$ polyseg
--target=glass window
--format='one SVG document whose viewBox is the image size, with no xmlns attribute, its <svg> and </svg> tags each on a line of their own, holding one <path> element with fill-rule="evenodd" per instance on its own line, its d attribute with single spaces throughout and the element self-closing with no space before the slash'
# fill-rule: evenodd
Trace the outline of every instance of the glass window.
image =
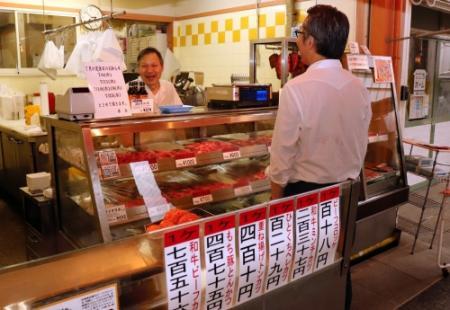
<svg viewBox="0 0 450 310">
<path fill-rule="evenodd" d="M 15 68 L 16 66 L 17 53 L 16 32 L 15 24 L 14 19 L 14 12 L 10 12 L 0 11 L 0 68 Z"/>
<path fill-rule="evenodd" d="M 76 22 L 74 17 L 48 15 L 25 13 L 18 13 L 18 26 L 20 38 L 20 52 L 21 68 L 33 68 L 37 67 L 42 52 L 43 52 L 45 41 L 45 37 L 42 33 L 42 31 L 52 29 L 71 24 Z M 75 27 L 55 34 L 48 38 L 54 41 L 56 46 L 64 45 L 65 62 L 72 52 L 76 42 L 76 31 Z"/>
</svg>

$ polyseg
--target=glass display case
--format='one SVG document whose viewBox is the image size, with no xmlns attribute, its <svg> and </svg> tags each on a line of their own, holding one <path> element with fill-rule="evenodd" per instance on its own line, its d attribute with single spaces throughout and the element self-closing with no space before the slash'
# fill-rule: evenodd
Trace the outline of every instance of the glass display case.
<svg viewBox="0 0 450 310">
<path fill-rule="evenodd" d="M 245 110 L 230 112 L 215 112 L 204 113 L 202 107 L 192 113 L 183 115 L 98 121 L 72 122 L 50 117 L 46 119 L 51 142 L 51 149 L 60 231 L 78 248 L 142 233 L 148 225 L 158 221 L 156 228 L 163 228 L 176 224 L 175 221 L 165 219 L 159 223 L 160 217 L 149 217 L 145 199 L 142 186 L 153 181 L 137 175 L 131 163 L 146 162 L 161 194 L 161 209 L 171 205 L 179 209 L 189 210 L 192 218 L 212 216 L 270 200 L 270 183 L 264 171 L 269 162 L 269 150 L 276 113 L 274 109 Z"/>
</svg>

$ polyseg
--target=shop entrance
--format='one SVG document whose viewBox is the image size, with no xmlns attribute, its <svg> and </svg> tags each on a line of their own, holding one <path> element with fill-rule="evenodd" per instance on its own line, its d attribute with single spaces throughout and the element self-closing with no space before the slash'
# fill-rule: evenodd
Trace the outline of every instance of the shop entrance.
<svg viewBox="0 0 450 310">
<path fill-rule="evenodd" d="M 418 139 L 431 143 L 442 145 L 450 145 L 450 35 L 445 34 L 411 40 L 408 74 L 408 84 L 410 91 L 410 97 L 407 105 L 404 136 Z M 412 6 L 411 34 L 427 31 L 435 31 L 450 28 L 450 13 L 442 12 L 419 6 Z M 439 159 L 440 163 L 450 165 L 450 155 L 441 154 Z M 450 170 L 450 166 L 443 166 L 444 169 Z M 426 155 L 432 155 L 422 151 Z"/>
</svg>

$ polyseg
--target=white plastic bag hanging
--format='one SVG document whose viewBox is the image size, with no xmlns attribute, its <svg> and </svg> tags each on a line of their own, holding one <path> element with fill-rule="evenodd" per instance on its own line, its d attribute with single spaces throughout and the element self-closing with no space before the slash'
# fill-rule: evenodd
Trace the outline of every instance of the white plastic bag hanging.
<svg viewBox="0 0 450 310">
<path fill-rule="evenodd" d="M 77 41 L 77 43 L 70 56 L 66 64 L 65 69 L 74 73 L 80 78 L 84 78 L 84 63 L 93 61 L 93 54 L 95 50 L 97 45 L 97 41 L 101 34 L 100 32 L 91 32 L 86 35 L 82 35 Z"/>
<path fill-rule="evenodd" d="M 124 55 L 116 36 L 113 30 L 111 28 L 106 30 L 100 38 L 95 51 L 93 58 L 97 61 L 105 62 L 120 63 L 122 71 L 126 71 L 126 65 L 124 61 Z"/>
<path fill-rule="evenodd" d="M 64 66 L 64 46 L 62 45 L 58 49 L 53 41 L 46 41 L 38 66 L 38 69 L 49 76 L 50 78 L 55 79 L 57 74 L 57 69 L 62 69 Z"/>
</svg>

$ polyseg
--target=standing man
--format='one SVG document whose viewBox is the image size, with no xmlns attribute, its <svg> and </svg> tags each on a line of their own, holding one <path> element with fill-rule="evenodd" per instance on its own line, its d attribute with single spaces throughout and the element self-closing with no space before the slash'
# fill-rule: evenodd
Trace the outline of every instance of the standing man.
<svg viewBox="0 0 450 310">
<path fill-rule="evenodd" d="M 140 51 L 140 52 L 137 58 L 139 77 L 137 80 L 143 81 L 149 98 L 152 99 L 156 108 L 162 105 L 172 105 L 183 104 L 177 93 L 175 88 L 171 82 L 160 79 L 163 69 L 164 62 L 161 53 L 156 49 L 152 47 L 148 47 Z"/>
<path fill-rule="evenodd" d="M 272 195 L 273 199 L 292 195 L 312 190 L 350 179 L 356 179 L 361 171 L 368 143 L 368 129 L 371 116 L 370 98 L 368 92 L 359 80 L 349 72 L 343 69 L 340 60 L 344 53 L 349 31 L 349 23 L 346 15 L 329 5 L 317 5 L 310 8 L 301 30 L 297 32 L 297 42 L 302 62 L 308 66 L 307 72 L 287 82 L 280 93 L 279 107 L 272 140 L 269 175 L 271 179 Z"/>
</svg>

